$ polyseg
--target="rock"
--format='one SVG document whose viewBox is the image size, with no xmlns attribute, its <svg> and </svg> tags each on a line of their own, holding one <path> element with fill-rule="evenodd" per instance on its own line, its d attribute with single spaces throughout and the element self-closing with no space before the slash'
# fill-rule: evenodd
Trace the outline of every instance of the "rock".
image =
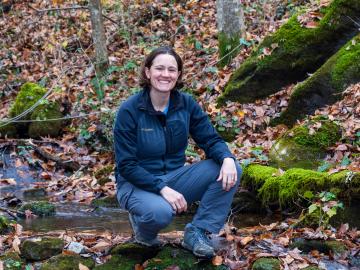
<svg viewBox="0 0 360 270">
<path fill-rule="evenodd" d="M 41 238 L 32 238 L 28 239 L 21 243 L 20 247 L 21 255 L 24 258 L 31 261 L 40 261 L 49 258 L 62 252 L 64 245 L 64 240 L 57 238 L 46 237 Z"/>
<path fill-rule="evenodd" d="M 112 256 L 109 261 L 105 263 L 102 265 L 97 266 L 93 269 L 100 270 L 112 270 L 116 269 L 127 270 L 133 270 L 135 265 L 137 264 L 141 264 L 141 261 L 137 261 L 136 259 L 129 258 L 125 256 L 119 255 L 112 255 Z"/>
<path fill-rule="evenodd" d="M 117 199 L 115 196 L 108 196 L 106 197 L 95 199 L 91 202 L 91 205 L 95 207 L 101 207 L 114 208 L 118 208 L 119 206 Z"/>
<path fill-rule="evenodd" d="M 44 201 L 38 201 L 36 202 L 32 202 L 21 206 L 19 210 L 23 212 L 25 212 L 25 210 L 31 210 L 32 213 L 39 216 L 47 216 L 54 215 L 56 211 L 55 208 L 55 206 L 51 203 Z"/>
<path fill-rule="evenodd" d="M 280 270 L 280 262 L 278 259 L 274 258 L 270 258 L 266 257 L 267 258 L 260 258 L 256 260 L 253 264 L 251 269 L 254 270 Z"/>
<path fill-rule="evenodd" d="M 308 28 L 303 26 L 299 20 L 303 17 L 306 10 L 302 9 L 299 13 L 295 14 L 273 34 L 266 37 L 260 45 L 232 75 L 223 93 L 218 100 L 219 105 L 224 104 L 226 100 L 238 101 L 246 103 L 268 96 L 280 90 L 284 86 L 300 81 L 306 78 L 307 74 L 315 71 L 342 46 L 358 33 L 358 27 L 349 20 L 343 19 L 347 16 L 354 17 L 360 12 L 360 4 L 358 0 L 334 0 L 329 7 L 322 9 L 319 14 L 321 18 L 316 28 Z"/>
<path fill-rule="evenodd" d="M 84 258 L 78 255 L 65 255 L 61 254 L 56 256 L 55 256 L 46 261 L 40 268 L 40 270 L 79 270 L 79 263 L 86 266 L 90 269 L 94 268 L 95 262 L 90 258 Z M 117 268 L 112 268 L 115 269 Z"/>
<path fill-rule="evenodd" d="M 97 170 L 94 174 L 94 175 L 98 182 L 101 186 L 105 185 L 107 182 L 111 182 L 111 179 L 108 177 L 114 172 L 114 168 L 113 165 L 109 165 Z"/>
<path fill-rule="evenodd" d="M 15 252 L 9 252 L 5 254 L 0 256 L 0 261 L 2 261 L 3 262 L 4 270 L 20 270 L 24 268 L 25 262 L 24 260 L 20 258 L 19 254 Z"/>
<path fill-rule="evenodd" d="M 69 246 L 67 247 L 67 251 L 68 250 L 77 254 L 81 254 L 81 253 L 85 252 L 86 248 L 85 246 L 80 243 L 76 242 L 70 242 Z"/>
<path fill-rule="evenodd" d="M 318 117 L 304 123 L 303 125 L 297 126 L 285 133 L 282 137 L 277 140 L 270 150 L 269 155 L 270 164 L 285 169 L 295 168 L 312 169 L 317 169 L 326 154 L 326 148 L 327 148 L 335 144 L 341 137 L 341 130 L 337 123 Z"/>
<path fill-rule="evenodd" d="M 124 243 L 116 246 L 111 250 L 111 254 L 114 255 L 120 255 L 130 259 L 133 259 L 139 263 L 144 261 L 155 256 L 159 251 L 159 249 L 157 248 L 148 247 L 134 243 Z"/>
<path fill-rule="evenodd" d="M 10 225 L 14 222 L 11 221 L 7 218 L 1 215 L 0 216 L 0 235 L 2 234 L 6 234 L 14 230 L 14 227 Z"/>
<path fill-rule="evenodd" d="M 28 134 L 30 138 L 37 138 L 46 136 L 50 136 L 54 137 L 58 136 L 58 135 L 61 130 L 63 124 L 63 120 L 57 120 L 55 121 L 45 121 L 31 122 L 28 129 Z M 32 113 L 30 117 L 31 120 L 36 120 L 57 119 L 62 118 L 63 116 L 60 110 L 60 105 L 56 102 L 49 102 L 51 103 L 44 104 L 37 107 Z"/>
<path fill-rule="evenodd" d="M 324 260 L 319 262 L 319 266 L 321 269 L 332 270 L 349 270 L 349 268 L 337 262 Z"/>
<path fill-rule="evenodd" d="M 145 270 L 150 270 L 155 269 L 160 270 L 164 270 L 171 266 L 178 266 L 182 270 L 192 269 L 193 270 L 222 270 L 229 269 L 223 265 L 218 266 L 214 266 L 210 260 L 201 260 L 197 258 L 190 252 L 186 250 L 178 248 L 171 247 L 166 245 L 155 257 L 149 260 Z"/>
<path fill-rule="evenodd" d="M 291 126 L 296 122 L 296 120 L 304 118 L 305 115 L 310 115 L 314 113 L 316 109 L 335 103 L 337 100 L 341 99 L 341 93 L 350 85 L 360 81 L 360 34 L 346 44 L 311 76 L 303 82 L 297 85 L 292 92 L 288 106 L 285 111 L 282 112 L 279 118 L 276 118 L 271 121 L 271 125 L 284 124 Z"/>
<path fill-rule="evenodd" d="M 311 252 L 313 250 L 317 250 L 321 253 L 327 254 L 328 255 L 331 253 L 336 255 L 337 256 L 342 256 L 347 250 L 346 246 L 343 243 L 339 241 L 333 240 L 313 240 L 299 239 L 295 239 L 292 241 L 294 242 L 289 245 L 290 248 L 297 248 L 302 251 L 302 252 L 307 253 Z"/>
</svg>

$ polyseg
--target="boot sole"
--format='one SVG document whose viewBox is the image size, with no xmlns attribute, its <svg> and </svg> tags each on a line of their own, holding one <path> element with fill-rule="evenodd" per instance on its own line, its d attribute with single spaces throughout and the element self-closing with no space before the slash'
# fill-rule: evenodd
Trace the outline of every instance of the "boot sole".
<svg viewBox="0 0 360 270">
<path fill-rule="evenodd" d="M 190 251 L 196 256 L 200 258 L 209 259 L 213 258 L 215 255 L 216 254 L 212 254 L 211 256 L 209 256 L 202 254 L 198 253 L 195 251 L 193 251 L 192 247 L 187 244 L 186 244 L 183 240 L 181 244 L 182 246 L 182 247 Z"/>
</svg>

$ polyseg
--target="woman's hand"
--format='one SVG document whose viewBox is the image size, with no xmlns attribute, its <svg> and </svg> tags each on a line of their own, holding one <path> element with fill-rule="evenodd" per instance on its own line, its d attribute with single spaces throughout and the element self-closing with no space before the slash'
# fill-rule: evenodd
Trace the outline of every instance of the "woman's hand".
<svg viewBox="0 0 360 270">
<path fill-rule="evenodd" d="M 167 201 L 168 201 L 176 213 L 181 213 L 186 211 L 187 209 L 187 203 L 183 195 L 180 193 L 174 190 L 169 187 L 165 186 L 165 187 L 161 189 L 160 193 L 163 198 Z"/>
<path fill-rule="evenodd" d="M 222 179 L 222 186 L 223 190 L 229 191 L 236 183 L 237 179 L 237 171 L 234 159 L 232 158 L 225 158 L 223 161 L 220 171 L 219 177 L 218 177 L 217 181 L 221 181 Z"/>
</svg>

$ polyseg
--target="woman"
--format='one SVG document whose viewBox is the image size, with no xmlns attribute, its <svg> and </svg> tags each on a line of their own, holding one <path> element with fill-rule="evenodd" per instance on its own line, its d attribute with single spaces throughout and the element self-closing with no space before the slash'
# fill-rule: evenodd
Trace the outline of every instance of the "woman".
<svg viewBox="0 0 360 270">
<path fill-rule="evenodd" d="M 214 254 L 214 250 L 207 236 L 207 232 L 218 233 L 224 224 L 235 192 L 241 176 L 241 169 L 225 143 L 208 120 L 208 117 L 190 95 L 178 91 L 182 85 L 181 79 L 183 70 L 183 63 L 178 54 L 171 47 L 161 47 L 152 51 L 146 58 L 141 69 L 140 84 L 143 88 L 141 92 L 132 96 L 122 104 L 118 112 L 114 129 L 116 163 L 117 197 L 121 207 L 129 211 L 129 217 L 134 233 L 135 241 L 148 246 L 158 245 L 157 233 L 171 222 L 174 215 L 186 211 L 189 204 L 195 201 L 200 201 L 200 205 L 191 223 L 186 225 L 183 243 L 184 247 L 192 251 L 197 256 L 211 258 Z M 188 142 L 189 134 L 205 152 L 208 159 L 195 164 L 184 166 L 185 160 L 185 152 Z"/>
</svg>

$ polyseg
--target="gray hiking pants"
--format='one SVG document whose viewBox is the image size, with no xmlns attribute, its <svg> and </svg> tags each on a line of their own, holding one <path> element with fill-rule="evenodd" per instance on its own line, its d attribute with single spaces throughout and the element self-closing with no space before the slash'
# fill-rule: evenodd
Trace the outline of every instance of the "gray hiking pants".
<svg viewBox="0 0 360 270">
<path fill-rule="evenodd" d="M 169 187 L 181 193 L 189 205 L 197 200 L 201 202 L 194 217 L 192 223 L 195 226 L 206 230 L 212 233 L 218 233 L 223 226 L 225 222 L 230 209 L 233 197 L 239 185 L 242 172 L 241 166 L 236 162 L 238 176 L 238 180 L 235 186 L 228 191 L 223 191 L 221 181 L 216 181 L 220 171 L 220 166 L 212 160 L 208 159 L 191 165 L 184 166 L 165 175 L 161 176 Z M 176 214 L 169 203 L 160 195 L 137 188 L 127 181 L 118 189 L 117 196 L 120 206 L 130 212 L 139 228 L 140 234 L 146 239 L 152 239 L 156 237 L 159 231 L 169 225 Z"/>
</svg>

